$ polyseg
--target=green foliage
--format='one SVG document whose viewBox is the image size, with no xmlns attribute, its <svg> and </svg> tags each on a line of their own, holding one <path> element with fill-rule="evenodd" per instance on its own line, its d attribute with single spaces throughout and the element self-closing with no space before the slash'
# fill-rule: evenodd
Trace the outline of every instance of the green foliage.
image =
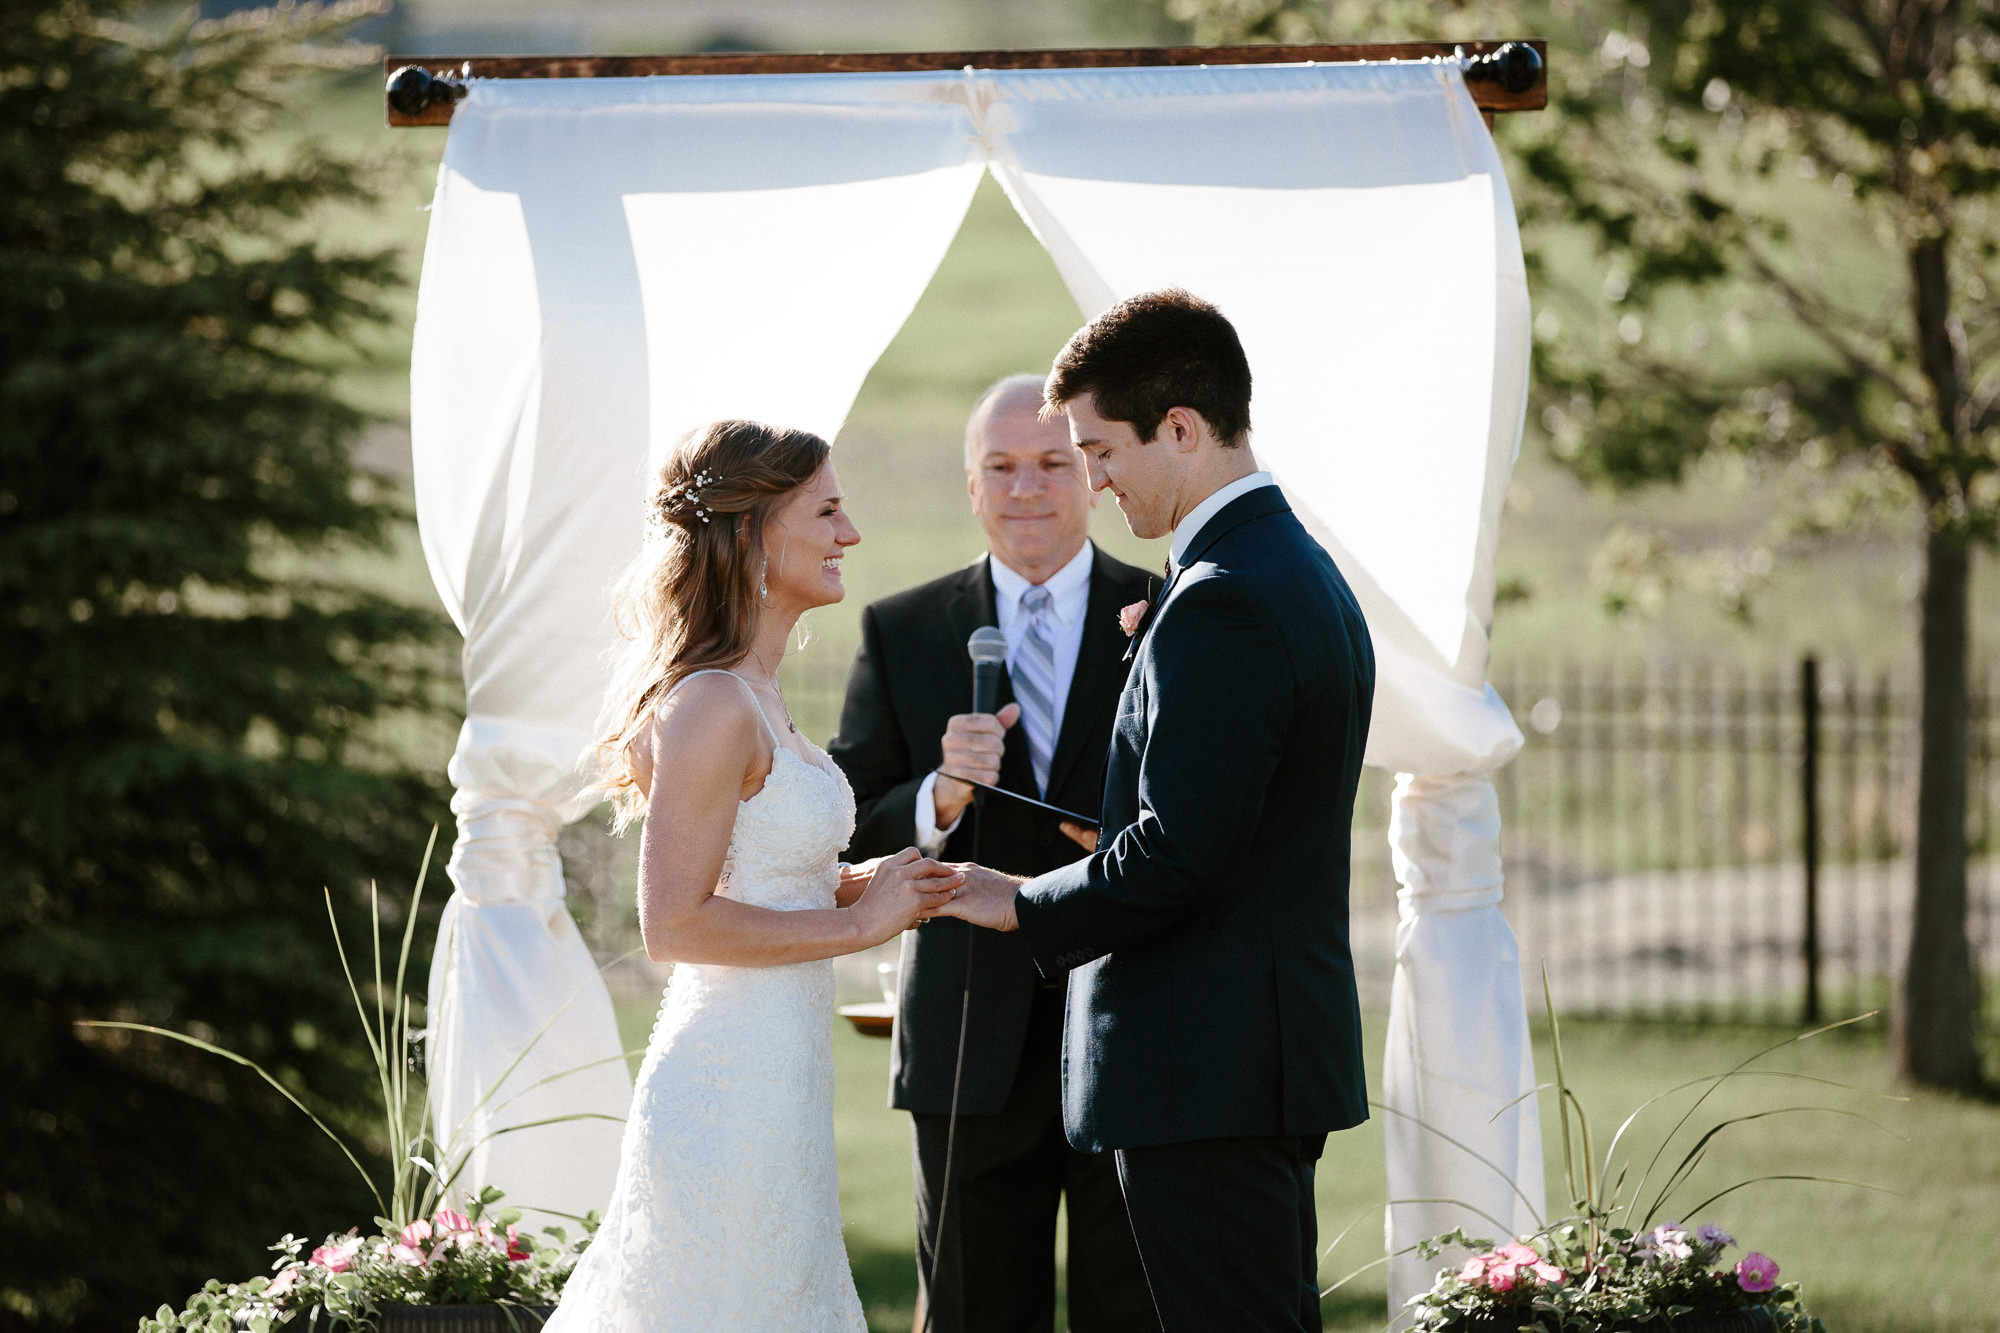
<svg viewBox="0 0 2000 1333">
<path fill-rule="evenodd" d="M 1603 1333 L 1689 1314 L 1767 1305 L 1781 1333 L 1826 1333 L 1820 1319 L 1805 1310 L 1799 1283 L 1776 1284 L 1778 1265 L 1752 1250 L 1730 1270 L 1723 1255 L 1738 1242 L 1713 1224 L 1694 1228 L 1656 1219 L 1669 1200 L 1691 1180 L 1713 1145 L 1732 1129 L 1773 1117 L 1816 1111 L 1884 1128 L 1866 1117 L 1831 1105 L 1788 1106 L 1723 1117 L 1700 1134 L 1647 1200 L 1647 1184 L 1695 1115 L 1730 1081 L 1760 1075 L 1827 1084 L 1807 1075 L 1751 1067 L 1780 1050 L 1865 1020 L 1870 1014 L 1810 1031 L 1758 1050 L 1724 1073 L 1691 1080 L 1648 1098 L 1619 1125 L 1599 1161 L 1594 1152 L 1590 1121 L 1565 1068 L 1561 1032 L 1545 968 L 1543 983 L 1553 1071 L 1562 1163 L 1562 1182 L 1573 1212 L 1498 1246 L 1456 1230 L 1413 1247 L 1427 1261 L 1454 1250 L 1473 1253 L 1460 1267 L 1440 1269 L 1432 1287 L 1407 1302 L 1417 1330 L 1437 1333 L 1476 1321 L 1497 1321 L 1535 1333 Z M 1619 1145 L 1644 1113 L 1693 1088 L 1700 1090 L 1657 1147 L 1628 1194 L 1624 1193 L 1632 1162 L 1618 1156 Z M 1809 1181 L 1874 1189 L 1851 1180 L 1799 1174 L 1760 1174 L 1717 1191 L 1692 1207 L 1693 1217 L 1751 1185 L 1779 1181 Z"/>
<path fill-rule="evenodd" d="M 125 6 L 36 0 L 0 9 L 0 661 L 0 1033 L 0 1132 L 9 1146 L 0 1188 L 0 1328 L 115 1327 L 218 1271 L 247 1268 L 274 1231 L 367 1215 L 346 1164 L 275 1091 L 191 1052 L 130 1032 L 78 1031 L 82 1017 L 169 1024 L 250 1054 L 338 1123 L 362 1103 L 371 1081 L 366 1049 L 330 1030 L 348 997 L 321 927 L 322 885 L 352 914 L 368 868 L 410 855 L 439 811 L 438 788 L 406 768 L 381 737 L 387 719 L 432 706 L 438 622 L 318 572 L 342 551 L 383 547 L 401 514 L 387 485 L 352 468 L 346 444 L 359 419 L 330 394 L 322 364 L 372 318 L 393 257 L 340 252 L 312 235 L 317 211 L 370 196 L 365 172 L 308 145 L 280 159 L 267 148 L 289 81 L 355 57 L 328 39 L 366 6 L 266 11 L 149 33 Z"/>
<path fill-rule="evenodd" d="M 1804 484 L 1780 538 L 1827 531 L 1826 513 L 1850 522 L 1883 502 L 1883 482 L 1923 507 L 1933 528 L 1987 544 L 2000 535 L 2000 344 L 1991 335 L 2000 298 L 1991 288 L 1999 222 L 1987 204 L 2000 179 L 2000 9 L 1990 4 L 1853 8 L 1784 0 L 1710 0 L 1700 5 L 1603 4 L 1576 33 L 1586 55 L 1557 65 L 1556 116 L 1513 137 L 1549 217 L 1580 228 L 1602 269 L 1601 291 L 1558 296 L 1563 331 L 1546 337 L 1539 369 L 1556 449 L 1579 471 L 1621 487 L 1677 479 L 1708 453 L 1747 457 L 1768 470 L 1792 469 Z"/>
<path fill-rule="evenodd" d="M 230 1284 L 211 1279 L 178 1311 L 166 1305 L 138 1324 L 138 1333 L 202 1333 L 217 1327 L 267 1333 L 276 1328 L 355 1330 L 373 1329 L 384 1305 L 500 1305 L 520 1329 L 539 1327 L 539 1321 L 525 1317 L 524 1307 L 552 1307 L 599 1226 L 596 1212 L 583 1219 L 576 1240 L 561 1225 L 545 1228 L 540 1241 L 518 1234 L 519 1209 L 497 1208 L 503 1192 L 489 1185 L 463 1214 L 445 1211 L 405 1225 L 378 1218 L 378 1233 L 330 1235 L 308 1254 L 305 1239 L 288 1234 L 274 1245 L 273 1275 Z"/>
</svg>

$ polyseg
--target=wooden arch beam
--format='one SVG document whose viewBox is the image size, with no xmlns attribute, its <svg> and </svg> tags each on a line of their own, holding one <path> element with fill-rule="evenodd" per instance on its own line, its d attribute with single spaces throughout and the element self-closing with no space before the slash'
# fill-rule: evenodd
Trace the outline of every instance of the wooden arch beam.
<svg viewBox="0 0 2000 1333">
<path fill-rule="evenodd" d="M 1539 110 L 1547 105 L 1546 40 L 1513 41 L 1192 47 L 855 53 L 732 53 L 636 56 L 391 56 L 384 62 L 387 121 L 391 127 L 447 125 L 468 78 L 576 78 L 710 75 L 942 71 L 968 68 L 995 70 L 1409 61 L 1464 60 L 1468 90 L 1489 121 L 1494 113 Z"/>
</svg>

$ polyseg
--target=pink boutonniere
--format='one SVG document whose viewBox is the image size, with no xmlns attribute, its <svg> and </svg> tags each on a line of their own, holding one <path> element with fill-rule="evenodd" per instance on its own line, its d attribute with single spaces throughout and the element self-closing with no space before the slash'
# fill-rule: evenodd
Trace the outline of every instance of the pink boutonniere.
<svg viewBox="0 0 2000 1333">
<path fill-rule="evenodd" d="M 1121 609 L 1119 613 L 1119 624 L 1129 638 L 1136 635 L 1149 606 L 1148 600 L 1140 600 Z"/>
</svg>

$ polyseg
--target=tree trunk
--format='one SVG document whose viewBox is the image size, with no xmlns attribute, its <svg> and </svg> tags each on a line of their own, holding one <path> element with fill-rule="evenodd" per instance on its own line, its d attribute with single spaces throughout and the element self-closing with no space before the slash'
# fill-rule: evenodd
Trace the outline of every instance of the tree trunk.
<svg viewBox="0 0 2000 1333">
<path fill-rule="evenodd" d="M 1921 613 L 1921 713 L 1913 923 L 1900 1003 L 1895 1010 L 1895 1054 L 1899 1073 L 1918 1084 L 1970 1090 L 1982 1081 L 1976 1029 L 1978 1011 L 1977 988 L 1967 930 L 1968 646 L 1970 547 L 1964 536 L 1947 525 L 1933 525 L 1927 533 Z"/>
</svg>

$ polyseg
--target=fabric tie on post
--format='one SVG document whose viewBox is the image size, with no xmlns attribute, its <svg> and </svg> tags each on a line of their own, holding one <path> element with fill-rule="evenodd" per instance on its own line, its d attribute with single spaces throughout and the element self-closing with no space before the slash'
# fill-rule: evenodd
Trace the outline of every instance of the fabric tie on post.
<svg viewBox="0 0 2000 1333">
<path fill-rule="evenodd" d="M 431 975 L 427 1072 L 435 1137 L 447 1164 L 466 1159 L 456 1190 L 464 1198 L 487 1184 L 500 1184 L 512 1204 L 543 1215 L 537 1225 L 602 1209 L 609 1193 L 631 1089 L 609 997 L 596 965 L 569 914 L 556 840 L 566 812 L 554 802 L 498 794 L 468 782 L 482 766 L 488 779 L 503 778 L 499 765 L 452 761 L 452 775 L 461 785 L 452 802 L 460 829 L 447 870 L 456 890 L 445 906 Z"/>
<path fill-rule="evenodd" d="M 1399 775 L 1392 802 L 1390 837 L 1400 909 L 1382 1102 L 1389 1196 L 1387 1227 L 1392 1308 L 1430 1287 L 1441 1261 L 1398 1252 L 1454 1228 L 1499 1242 L 1537 1230 L 1545 1211 L 1539 1121 L 1534 1098 L 1520 1095 L 1535 1084 L 1516 939 L 1499 906 L 1503 898 L 1497 793 L 1485 776 L 1418 777 Z"/>
<path fill-rule="evenodd" d="M 1015 697 L 1022 710 L 1020 719 L 1038 792 L 1045 794 L 1055 740 L 1055 655 L 1050 618 L 1053 612 L 1053 596 L 1045 586 L 1031 586 L 1020 597 L 1020 606 L 1025 619 L 1025 630 L 1010 670 Z"/>
</svg>

